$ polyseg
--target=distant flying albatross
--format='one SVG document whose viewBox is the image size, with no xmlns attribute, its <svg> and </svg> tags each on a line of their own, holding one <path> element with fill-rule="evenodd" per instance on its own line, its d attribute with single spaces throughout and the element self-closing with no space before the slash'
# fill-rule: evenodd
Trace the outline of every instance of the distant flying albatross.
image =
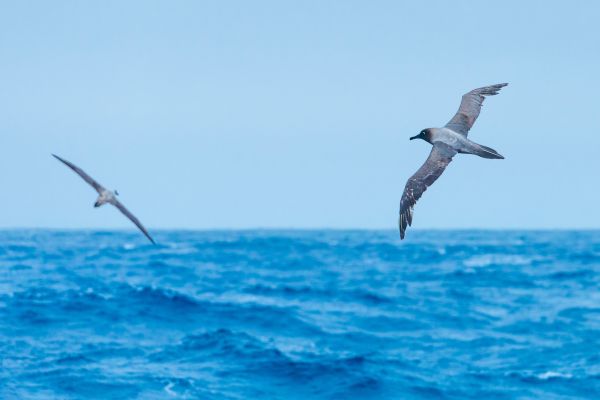
<svg viewBox="0 0 600 400">
<path fill-rule="evenodd" d="M 425 163 L 419 168 L 415 174 L 408 179 L 400 202 L 399 221 L 400 238 L 404 239 L 406 228 L 412 224 L 413 210 L 415 204 L 426 190 L 430 186 L 436 181 L 457 153 L 473 154 L 484 158 L 495 159 L 503 159 L 504 157 L 491 148 L 475 143 L 467 138 L 467 134 L 479 115 L 485 96 L 495 95 L 508 83 L 503 83 L 475 89 L 463 95 L 459 109 L 452 119 L 442 128 L 430 128 L 422 130 L 419 134 L 409 139 L 422 139 L 433 145 L 431 152 Z"/>
<path fill-rule="evenodd" d="M 155 245 L 155 242 L 141 223 L 116 197 L 118 193 L 116 190 L 113 192 L 106 189 L 77 166 L 66 160 L 56 155 L 51 154 L 57 159 L 66 165 L 74 171 L 97 191 L 99 195 L 93 207 L 99 207 L 107 203 L 114 205 L 118 209 L 141 230 L 144 235 Z"/>
</svg>

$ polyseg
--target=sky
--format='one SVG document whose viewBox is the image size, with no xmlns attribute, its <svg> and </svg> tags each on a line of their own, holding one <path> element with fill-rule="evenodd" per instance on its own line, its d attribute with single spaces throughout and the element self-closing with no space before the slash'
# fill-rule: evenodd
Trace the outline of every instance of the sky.
<svg viewBox="0 0 600 400">
<path fill-rule="evenodd" d="M 150 229 L 341 228 L 397 228 L 398 204 L 406 181 L 428 157 L 430 144 L 407 140 L 424 128 L 443 125 L 453 116 L 465 91 L 490 84 L 509 82 L 499 95 L 487 99 L 469 138 L 499 151 L 506 160 L 489 160 L 467 155 L 458 155 L 438 181 L 424 195 L 415 208 L 414 228 L 600 228 L 600 120 L 600 35 L 598 2 L 518 1 L 490 2 L 460 1 L 403 2 L 397 1 L 129 1 L 58 1 L 1 2 L 0 11 L 0 181 L 0 228 L 28 227 L 133 229 L 131 224 L 112 207 L 93 208 L 96 192 L 49 154 L 56 153 L 84 169 L 109 189 L 118 189 L 121 201 Z"/>
</svg>

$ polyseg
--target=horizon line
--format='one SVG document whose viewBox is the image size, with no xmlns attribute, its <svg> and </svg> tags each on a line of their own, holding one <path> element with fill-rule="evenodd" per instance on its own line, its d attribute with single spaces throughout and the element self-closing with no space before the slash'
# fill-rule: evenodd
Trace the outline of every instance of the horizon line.
<svg viewBox="0 0 600 400">
<path fill-rule="evenodd" d="M 157 232 L 164 231 L 234 231 L 397 231 L 397 228 L 378 228 L 356 227 L 256 227 L 234 228 L 224 227 L 202 228 L 167 227 L 169 228 L 148 228 L 149 230 Z M 412 228 L 411 230 L 415 232 L 434 231 L 600 231 L 600 227 L 558 227 L 554 228 L 546 227 L 522 227 L 517 228 L 513 227 L 467 227 L 469 228 L 458 227 L 438 228 L 428 227 L 426 228 Z M 36 230 L 55 231 L 62 231 L 121 232 L 137 232 L 136 228 L 84 227 L 77 228 L 71 227 L 24 227 L 0 227 L 0 231 Z"/>
</svg>

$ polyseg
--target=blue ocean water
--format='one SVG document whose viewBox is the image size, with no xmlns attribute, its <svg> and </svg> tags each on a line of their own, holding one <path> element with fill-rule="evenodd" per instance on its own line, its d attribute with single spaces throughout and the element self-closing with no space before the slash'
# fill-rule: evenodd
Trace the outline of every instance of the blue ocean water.
<svg viewBox="0 0 600 400">
<path fill-rule="evenodd" d="M 45 231 L 0 231 L 0 399 L 599 399 L 600 391 L 600 232 L 410 231 L 406 241 L 400 242 L 395 231 L 275 231 L 155 232 L 158 245 L 153 247 L 137 232 Z"/>
</svg>

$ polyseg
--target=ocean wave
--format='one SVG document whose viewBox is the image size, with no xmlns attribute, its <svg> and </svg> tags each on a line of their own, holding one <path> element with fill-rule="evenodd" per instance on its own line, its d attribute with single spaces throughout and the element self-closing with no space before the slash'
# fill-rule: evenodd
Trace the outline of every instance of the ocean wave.
<svg viewBox="0 0 600 400">
<path fill-rule="evenodd" d="M 598 357 L 591 349 L 598 348 L 598 285 L 600 232 L 415 232 L 412 241 L 399 243 L 396 232 L 330 231 L 159 232 L 161 246 L 146 245 L 134 232 L 88 232 L 0 231 L 0 399 L 98 398 L 265 399 L 366 399 L 587 398 L 598 397 Z"/>
<path fill-rule="evenodd" d="M 393 300 L 381 294 L 376 293 L 370 290 L 360 289 L 321 288 L 307 285 L 292 286 L 288 285 L 268 286 L 269 285 L 258 284 L 244 289 L 244 292 L 266 296 L 272 296 L 290 298 L 307 298 L 328 300 L 335 299 L 349 301 L 353 301 L 363 304 L 393 304 Z"/>
</svg>

